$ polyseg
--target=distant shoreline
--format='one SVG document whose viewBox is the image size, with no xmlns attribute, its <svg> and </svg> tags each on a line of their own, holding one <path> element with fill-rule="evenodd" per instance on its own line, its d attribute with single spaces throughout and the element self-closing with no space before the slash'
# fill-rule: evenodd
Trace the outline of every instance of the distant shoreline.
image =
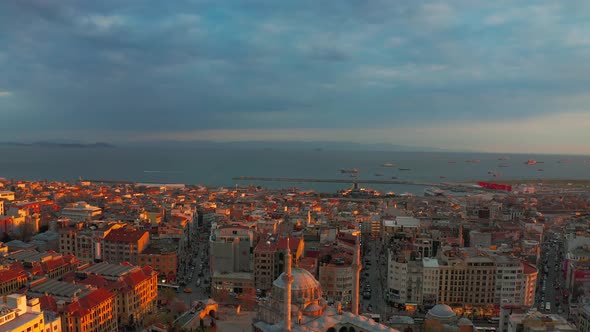
<svg viewBox="0 0 590 332">
<path fill-rule="evenodd" d="M 482 182 L 491 182 L 501 184 L 517 185 L 520 184 L 531 184 L 531 185 L 540 183 L 544 184 L 553 185 L 561 185 L 568 186 L 571 182 L 571 186 L 590 186 L 590 179 L 515 179 L 509 180 L 505 179 L 503 180 L 493 180 L 489 181 L 485 180 L 486 181 L 480 180 L 474 182 L 484 181 Z"/>
</svg>

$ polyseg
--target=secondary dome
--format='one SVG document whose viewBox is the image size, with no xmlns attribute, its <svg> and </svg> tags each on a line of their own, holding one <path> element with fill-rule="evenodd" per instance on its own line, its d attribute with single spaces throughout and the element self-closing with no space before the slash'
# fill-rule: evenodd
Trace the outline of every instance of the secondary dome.
<svg viewBox="0 0 590 332">
<path fill-rule="evenodd" d="M 293 291 L 299 290 L 303 290 L 316 289 L 320 287 L 319 281 L 314 278 L 307 270 L 299 268 L 292 268 L 292 274 L 294 279 L 291 286 Z M 273 282 L 273 286 L 283 289 L 287 286 L 283 277 L 285 273 L 284 272 Z"/>
<path fill-rule="evenodd" d="M 456 316 L 456 314 L 452 309 L 450 306 L 443 304 L 438 304 L 428 311 L 428 315 L 432 317 L 432 318 L 445 319 L 452 318 Z"/>
<path fill-rule="evenodd" d="M 464 325 L 465 326 L 471 326 L 473 325 L 472 321 L 464 317 L 459 319 L 457 324 L 460 326 Z"/>
</svg>

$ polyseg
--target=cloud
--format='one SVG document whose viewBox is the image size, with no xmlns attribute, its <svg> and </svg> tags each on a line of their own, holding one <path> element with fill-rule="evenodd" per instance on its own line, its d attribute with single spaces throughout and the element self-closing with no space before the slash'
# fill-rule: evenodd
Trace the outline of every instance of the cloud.
<svg viewBox="0 0 590 332">
<path fill-rule="evenodd" d="M 503 125 L 493 120 L 514 121 L 584 110 L 583 97 L 590 83 L 590 40 L 586 37 L 588 1 L 574 0 L 557 4 L 552 0 L 492 1 L 475 0 L 373 1 L 285 1 L 263 0 L 239 2 L 227 0 L 195 0 L 128 2 L 112 0 L 82 2 L 68 1 L 56 2 L 25 0 L 0 2 L 0 62 L 4 65 L 0 85 L 19 94 L 3 101 L 3 124 L 11 130 L 0 133 L 8 137 L 29 127 L 35 130 L 81 128 L 86 132 L 116 131 L 181 133 L 224 130 L 257 130 L 326 128 L 325 134 L 340 135 L 339 129 L 409 127 L 429 123 L 450 127 L 454 121 Z M 467 133 L 459 130 L 463 139 L 463 146 L 471 141 Z"/>
<path fill-rule="evenodd" d="M 515 121 L 501 119 L 493 121 L 474 121 L 447 123 L 443 126 L 428 124 L 410 127 L 400 126 L 384 128 L 294 128 L 260 129 L 222 129 L 179 132 L 162 132 L 131 136 L 128 140 L 136 142 L 165 140 L 170 141 L 201 141 L 224 142 L 257 141 L 296 141 L 311 142 L 318 141 L 372 143 L 392 143 L 413 146 L 429 146 L 442 148 L 469 149 L 490 152 L 521 153 L 545 153 L 547 144 L 561 153 L 576 154 L 590 154 L 590 148 L 585 142 L 590 141 L 590 112 L 570 112 L 562 114 L 528 118 Z M 545 141 L 548 137 L 552 140 L 549 143 Z M 465 137 L 469 137 L 469 141 L 465 142 Z M 561 123 L 557 128 L 554 123 Z"/>
<path fill-rule="evenodd" d="M 567 46 L 586 46 L 590 45 L 590 35 L 588 35 L 587 31 L 584 31 L 584 32 L 579 29 L 573 29 L 568 32 L 566 36 L 565 35 L 564 44 Z"/>
<path fill-rule="evenodd" d="M 0 97 L 9 97 L 13 95 L 12 92 L 8 91 L 4 91 L 0 90 Z"/>
</svg>

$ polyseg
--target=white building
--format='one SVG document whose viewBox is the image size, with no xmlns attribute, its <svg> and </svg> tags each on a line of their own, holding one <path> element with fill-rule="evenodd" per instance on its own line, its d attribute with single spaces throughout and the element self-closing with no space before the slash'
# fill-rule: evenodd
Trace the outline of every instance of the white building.
<svg viewBox="0 0 590 332">
<path fill-rule="evenodd" d="M 520 260 L 516 258 L 500 255 L 493 255 L 492 258 L 494 259 L 496 268 L 496 277 L 494 297 L 494 303 L 504 305 L 509 304 L 524 305 L 524 299 L 526 283 L 526 279 L 523 273 L 523 267 Z"/>
<path fill-rule="evenodd" d="M 13 201 L 15 198 L 15 194 L 13 191 L 1 190 L 0 193 L 0 200 L 4 200 Z"/>
<path fill-rule="evenodd" d="M 422 292 L 423 304 L 431 306 L 437 304 L 439 285 L 439 270 L 438 259 L 434 258 L 422 258 L 423 282 L 423 287 Z"/>
<path fill-rule="evenodd" d="M 0 306 L 0 330 L 4 332 L 18 332 L 22 331 L 37 332 L 45 332 L 47 327 L 54 328 L 50 330 L 53 331 L 61 332 L 61 320 L 57 317 L 53 319 L 46 325 L 43 313 L 40 308 L 39 299 L 35 298 L 31 299 L 27 302 L 26 296 L 21 294 L 13 294 L 7 296 Z"/>
<path fill-rule="evenodd" d="M 83 221 L 88 221 L 102 214 L 102 210 L 98 207 L 93 206 L 83 201 L 82 201 L 71 204 L 63 209 L 61 213 L 62 218 L 66 218 L 76 222 Z"/>
</svg>

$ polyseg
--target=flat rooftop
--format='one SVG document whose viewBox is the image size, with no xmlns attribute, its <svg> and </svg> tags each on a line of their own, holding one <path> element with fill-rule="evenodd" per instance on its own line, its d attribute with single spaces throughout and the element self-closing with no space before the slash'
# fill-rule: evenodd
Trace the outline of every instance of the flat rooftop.
<svg viewBox="0 0 590 332">
<path fill-rule="evenodd" d="M 92 265 L 80 271 L 81 272 L 91 273 L 95 274 L 100 275 L 108 279 L 108 277 L 115 278 L 125 275 L 129 273 L 133 270 L 137 268 L 136 266 L 129 266 L 113 264 L 103 262 L 96 264 Z"/>
<path fill-rule="evenodd" d="M 80 297 L 90 292 L 90 289 L 85 285 L 83 285 L 49 279 L 49 280 L 37 286 L 32 287 L 31 290 L 32 293 L 36 293 L 42 295 L 47 294 L 62 297 L 70 298 L 76 295 Z"/>
</svg>

